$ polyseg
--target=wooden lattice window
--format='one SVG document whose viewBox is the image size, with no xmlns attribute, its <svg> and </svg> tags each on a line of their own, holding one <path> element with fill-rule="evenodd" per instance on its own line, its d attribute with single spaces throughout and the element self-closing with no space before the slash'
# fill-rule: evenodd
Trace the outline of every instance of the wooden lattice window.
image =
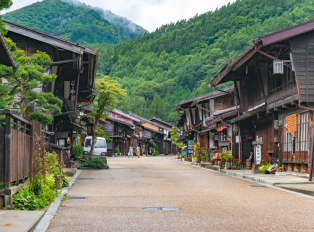
<svg viewBox="0 0 314 232">
<path fill-rule="evenodd" d="M 302 113 L 304 114 L 291 115 L 296 116 L 296 120 L 291 120 L 291 116 L 286 117 L 284 120 L 283 137 L 283 160 L 287 160 L 291 161 L 293 160 L 292 155 L 295 154 L 295 161 L 299 161 L 306 162 L 308 161 L 309 137 L 309 130 L 310 122 L 309 113 Z M 296 129 L 290 129 L 294 127 Z"/>
<path fill-rule="evenodd" d="M 304 113 L 302 114 L 298 114 L 297 118 L 297 126 L 298 130 L 297 132 L 296 141 L 298 148 L 298 153 L 296 156 L 300 161 L 307 162 L 308 160 L 309 139 L 309 130 L 310 122 L 309 113 Z"/>
</svg>

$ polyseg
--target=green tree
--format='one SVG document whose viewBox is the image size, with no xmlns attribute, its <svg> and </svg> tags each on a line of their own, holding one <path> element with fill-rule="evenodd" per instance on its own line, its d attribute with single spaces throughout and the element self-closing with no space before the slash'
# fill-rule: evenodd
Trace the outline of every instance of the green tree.
<svg viewBox="0 0 314 232">
<path fill-rule="evenodd" d="M 11 0 L 0 0 L 0 13 L 1 11 L 1 10 L 9 8 L 9 7 L 13 4 Z M 2 22 L 1 17 L 2 19 L 2 15 L 0 15 L 0 29 L 3 34 L 5 34 L 5 29 L 4 25 L 6 25 Z"/>
<path fill-rule="evenodd" d="M 51 93 L 47 93 L 35 91 L 36 88 L 42 88 L 49 84 L 56 79 L 57 75 L 44 75 L 45 70 L 50 66 L 52 62 L 49 56 L 44 52 L 37 51 L 30 57 L 24 57 L 24 50 L 17 50 L 15 44 L 11 40 L 6 38 L 6 41 L 19 68 L 15 74 L 6 78 L 8 83 L 1 83 L 0 98 L 5 99 L 5 103 L 2 99 L 1 105 L 7 104 L 7 108 L 10 105 L 14 105 L 18 106 L 22 117 L 28 117 L 31 119 L 38 121 L 43 124 L 51 124 L 53 119 L 52 114 L 61 114 L 62 101 Z M 0 74 L 13 73 L 12 67 L 0 66 Z M 37 107 L 28 115 L 26 115 L 26 108 L 31 103 L 35 103 Z"/>
<path fill-rule="evenodd" d="M 94 153 L 94 147 L 96 140 L 96 133 L 99 121 L 107 118 L 108 114 L 106 113 L 108 109 L 113 109 L 118 102 L 118 97 L 125 95 L 125 90 L 121 88 L 121 85 L 117 83 L 118 78 L 106 76 L 102 74 L 98 74 L 97 78 L 95 82 L 95 93 L 97 97 L 92 105 L 94 111 L 88 114 L 89 120 L 93 121 L 94 125 L 92 131 L 92 144 L 90 152 L 90 156 L 92 157 Z"/>
<path fill-rule="evenodd" d="M 165 107 L 159 95 L 157 94 L 156 94 L 148 110 L 148 114 L 147 116 L 148 118 L 152 118 L 154 116 L 161 119 L 164 119 L 166 114 L 165 113 Z"/>
</svg>

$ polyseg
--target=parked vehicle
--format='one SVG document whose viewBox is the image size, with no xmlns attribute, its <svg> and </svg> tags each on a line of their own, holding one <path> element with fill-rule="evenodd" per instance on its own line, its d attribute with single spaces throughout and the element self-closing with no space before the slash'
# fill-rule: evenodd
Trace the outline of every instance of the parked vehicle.
<svg viewBox="0 0 314 232">
<path fill-rule="evenodd" d="M 94 152 L 93 156 L 94 156 L 105 159 L 107 156 L 107 146 L 106 139 L 102 137 L 96 137 L 96 141 L 94 149 Z M 89 157 L 90 149 L 91 151 L 92 141 L 92 136 L 87 136 L 85 139 L 84 145 L 83 156 L 85 159 Z"/>
</svg>

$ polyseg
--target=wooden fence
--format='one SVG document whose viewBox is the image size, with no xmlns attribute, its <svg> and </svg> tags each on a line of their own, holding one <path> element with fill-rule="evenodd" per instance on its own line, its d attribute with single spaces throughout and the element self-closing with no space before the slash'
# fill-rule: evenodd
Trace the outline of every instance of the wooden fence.
<svg viewBox="0 0 314 232">
<path fill-rule="evenodd" d="M 13 181 L 16 186 L 24 182 L 27 178 L 31 178 L 36 171 L 37 171 L 34 162 L 38 156 L 47 150 L 49 150 L 49 142 L 46 141 L 45 134 L 40 123 L 35 121 L 29 121 L 16 115 L 17 110 L 0 110 L 0 114 L 5 116 L 5 127 L 0 127 L 0 182 L 4 182 L 5 186 L 5 190 L 10 189 L 10 185 Z"/>
</svg>

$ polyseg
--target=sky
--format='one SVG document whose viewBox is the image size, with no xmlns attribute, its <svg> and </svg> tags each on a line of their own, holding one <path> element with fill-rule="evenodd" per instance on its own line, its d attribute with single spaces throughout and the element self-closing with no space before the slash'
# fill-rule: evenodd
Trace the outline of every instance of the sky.
<svg viewBox="0 0 314 232">
<path fill-rule="evenodd" d="M 183 19 L 189 19 L 193 17 L 197 14 L 201 14 L 210 11 L 214 11 L 217 7 L 219 8 L 224 5 L 228 4 L 228 2 L 233 2 L 233 0 L 105 0 L 101 1 L 97 0 L 79 0 L 88 5 L 100 7 L 105 10 L 109 10 L 118 15 L 125 17 L 149 31 L 151 32 L 162 25 L 177 21 Z M 13 5 L 8 11 L 15 10 L 31 4 L 37 2 L 36 0 L 13 0 Z M 5 13 L 3 10 L 1 14 Z"/>
</svg>

